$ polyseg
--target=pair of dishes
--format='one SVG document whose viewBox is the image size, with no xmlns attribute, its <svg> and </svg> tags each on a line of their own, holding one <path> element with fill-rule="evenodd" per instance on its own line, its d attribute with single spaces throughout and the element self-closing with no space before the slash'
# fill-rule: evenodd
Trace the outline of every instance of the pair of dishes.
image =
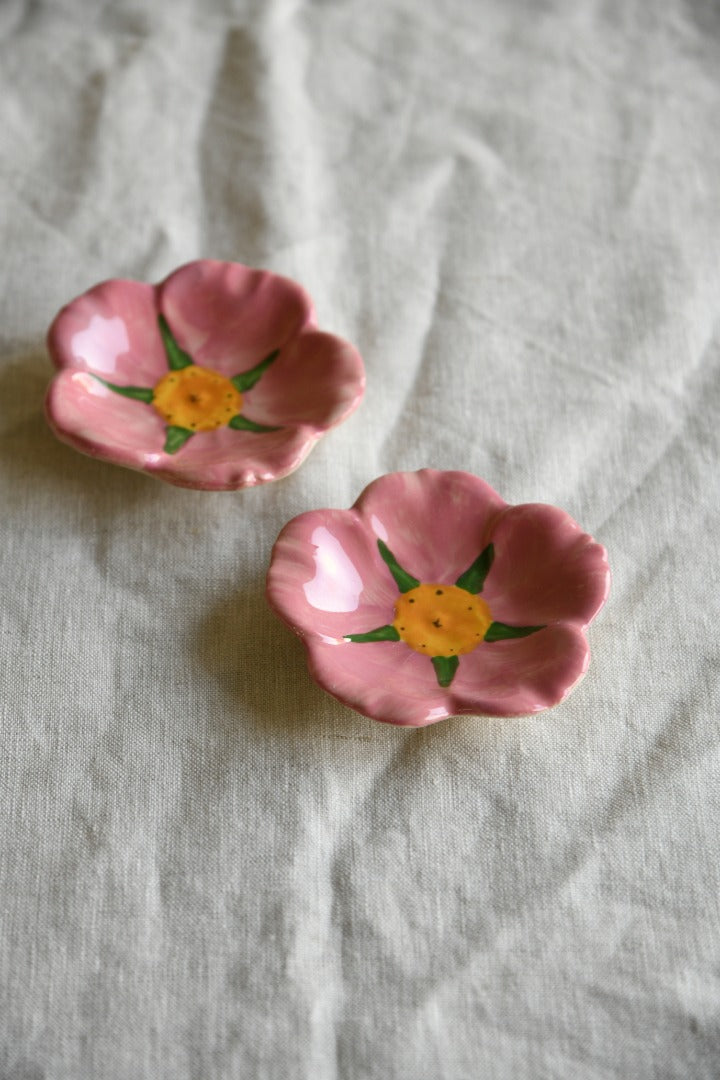
<svg viewBox="0 0 720 1080">
<path fill-rule="evenodd" d="M 422 726 L 459 713 L 510 716 L 537 712 L 560 702 L 588 668 L 589 653 L 585 630 L 608 596 L 609 576 L 606 552 L 563 511 L 541 503 L 509 507 L 488 484 L 466 472 L 428 470 L 391 474 L 373 481 L 350 510 L 314 510 L 286 524 L 274 546 L 267 582 L 268 603 L 305 642 L 311 674 L 330 693 L 362 714 L 397 725 Z M 175 484 L 208 490 L 234 490 L 282 478 L 299 466 L 322 435 L 347 417 L 361 403 L 365 379 L 362 358 L 352 345 L 317 328 L 311 299 L 299 285 L 280 276 L 236 264 L 203 260 L 181 267 L 156 287 L 123 279 L 101 283 L 63 308 L 50 328 L 47 344 L 58 370 L 45 402 L 48 419 L 57 436 L 85 453 L 149 473 Z"/>
</svg>

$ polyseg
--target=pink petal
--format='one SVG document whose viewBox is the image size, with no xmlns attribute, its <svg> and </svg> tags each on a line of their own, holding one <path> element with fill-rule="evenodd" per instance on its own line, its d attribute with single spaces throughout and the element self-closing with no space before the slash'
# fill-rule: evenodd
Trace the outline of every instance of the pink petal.
<svg viewBox="0 0 720 1080">
<path fill-rule="evenodd" d="M 286 424 L 303 423 L 324 430 L 340 422 L 358 405 L 363 395 L 365 382 L 363 363 L 356 349 L 340 337 L 314 330 L 305 330 L 282 350 L 278 358 L 264 373 L 256 385 L 247 394 L 247 415 L 260 422 Z"/>
<path fill-rule="evenodd" d="M 214 490 L 236 490 L 286 476 L 301 464 L 317 441 L 311 429 L 299 427 L 263 433 L 240 431 L 224 428 L 215 431 L 197 433 L 174 455 L 164 455 L 146 466 L 154 475 L 180 486 Z"/>
<path fill-rule="evenodd" d="M 50 386 L 46 402 L 47 415 L 51 426 L 60 439 L 91 455 L 136 469 L 146 468 L 148 462 L 160 456 L 165 439 L 165 425 L 151 406 L 124 397 L 110 390 L 85 371 L 64 370 L 57 375 Z"/>
<path fill-rule="evenodd" d="M 450 708 L 453 713 L 475 713 L 504 716 L 523 715 L 534 713 L 558 704 L 570 691 L 587 669 L 589 658 L 589 646 L 582 631 L 570 625 L 553 625 L 524 638 L 481 644 L 474 652 L 460 657 L 458 670 L 449 690 Z"/>
<path fill-rule="evenodd" d="M 452 701 L 447 691 L 438 686 L 433 666 L 429 658 L 419 655 L 400 642 L 350 643 L 335 645 L 310 638 L 306 643 L 310 673 L 324 689 L 343 703 L 373 719 L 398 725 L 420 727 L 433 723 L 452 715 Z"/>
<path fill-rule="evenodd" d="M 64 307 L 55 318 L 48 333 L 48 348 L 57 367 L 93 372 L 105 379 L 123 385 L 151 387 L 168 371 L 164 349 L 158 328 L 154 287 L 136 282 L 117 279 L 99 284 Z"/>
<path fill-rule="evenodd" d="M 297 283 L 270 272 L 251 269 L 240 264 L 199 259 L 173 272 L 159 287 L 159 305 L 178 343 L 197 363 L 230 377 L 252 368 L 273 351 L 283 346 L 314 320 L 311 298 Z"/>
<path fill-rule="evenodd" d="M 367 487 L 355 504 L 368 528 L 386 543 L 402 567 L 419 581 L 452 584 L 475 560 L 490 540 L 493 525 L 499 514 L 507 505 L 486 482 L 467 473 L 426 469 L 418 472 L 394 473 L 381 477 Z M 383 567 L 386 577 L 390 572 Z"/>
<path fill-rule="evenodd" d="M 508 508 L 495 522 L 491 537 L 495 547 L 495 559 L 482 594 L 497 621 L 520 625 L 532 625 L 571 620 L 586 627 L 608 596 L 610 578 L 606 553 L 603 547 L 582 531 L 579 525 L 561 509 L 542 504 L 526 504 Z"/>
<path fill-rule="evenodd" d="M 323 510 L 307 512 L 291 520 L 281 532 L 274 547 L 267 582 L 268 601 L 286 622 L 302 635 L 316 635 L 327 640 L 341 641 L 346 634 L 365 632 L 387 624 L 394 618 L 394 604 L 400 592 L 380 559 L 375 537 L 355 511 Z"/>
</svg>

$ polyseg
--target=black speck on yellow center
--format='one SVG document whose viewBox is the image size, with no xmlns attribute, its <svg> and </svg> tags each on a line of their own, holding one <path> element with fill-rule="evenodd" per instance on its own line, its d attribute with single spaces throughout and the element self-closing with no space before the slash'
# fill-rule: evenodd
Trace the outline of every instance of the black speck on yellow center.
<svg viewBox="0 0 720 1080">
<path fill-rule="evenodd" d="M 229 379 L 211 370 L 193 365 L 177 370 L 170 371 L 154 387 L 153 406 L 168 424 L 194 431 L 209 431 L 225 425 L 242 410 L 242 396 Z"/>
<path fill-rule="evenodd" d="M 468 654 L 482 642 L 493 620 L 487 604 L 477 596 L 458 586 L 438 584 L 422 584 L 402 594 L 396 602 L 393 625 L 402 640 L 412 649 L 430 657 Z"/>
</svg>

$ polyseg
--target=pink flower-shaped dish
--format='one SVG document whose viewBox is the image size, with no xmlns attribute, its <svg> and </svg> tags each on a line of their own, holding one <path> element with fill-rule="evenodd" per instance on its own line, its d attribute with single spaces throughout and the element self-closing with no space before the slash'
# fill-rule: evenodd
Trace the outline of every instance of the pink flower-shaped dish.
<svg viewBox="0 0 720 1080">
<path fill-rule="evenodd" d="M 154 475 L 179 486 L 215 490 L 233 490 L 281 478 L 298 467 L 324 432 L 344 420 L 362 400 L 365 373 L 359 352 L 343 339 L 317 330 L 311 298 L 298 284 L 281 276 L 232 263 L 202 260 L 183 265 L 157 286 L 117 279 L 99 284 L 62 308 L 49 329 L 48 348 L 59 370 L 50 387 L 45 410 L 56 436 L 85 453 Z"/>
<path fill-rule="evenodd" d="M 389 474 L 371 483 L 350 510 L 318 510 L 302 514 L 285 525 L 274 547 L 266 586 L 270 606 L 305 641 L 311 673 L 323 688 L 349 706 L 374 719 L 401 725 L 423 726 L 459 713 L 512 716 L 535 713 L 561 702 L 587 669 L 590 654 L 584 631 L 608 596 L 610 577 L 605 550 L 560 509 L 544 504 L 508 505 L 486 482 L 465 472 L 428 470 Z"/>
</svg>

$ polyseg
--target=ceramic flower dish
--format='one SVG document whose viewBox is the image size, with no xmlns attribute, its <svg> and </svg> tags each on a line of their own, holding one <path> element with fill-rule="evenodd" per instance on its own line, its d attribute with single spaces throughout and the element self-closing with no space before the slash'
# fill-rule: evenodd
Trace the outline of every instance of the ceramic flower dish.
<svg viewBox="0 0 720 1080">
<path fill-rule="evenodd" d="M 111 280 L 97 285 L 61 309 L 48 332 L 48 349 L 59 371 L 48 390 L 46 414 L 57 437 L 85 453 L 152 474 L 179 486 L 216 490 L 236 489 L 282 478 L 300 465 L 319 438 L 330 428 L 340 423 L 358 406 L 364 391 L 364 369 L 358 350 L 342 339 L 317 329 L 311 299 L 299 285 L 283 277 L 234 263 L 203 260 L 184 265 L 156 286 L 128 280 Z"/>
<path fill-rule="evenodd" d="M 538 712 L 562 701 L 588 668 L 589 653 L 585 630 L 607 598 L 610 581 L 606 552 L 562 510 L 544 504 L 508 505 L 486 482 L 465 472 L 428 470 L 385 475 L 370 484 L 350 510 L 314 510 L 294 518 L 284 527 L 274 547 L 267 582 L 267 597 L 272 608 L 305 642 L 311 674 L 325 690 L 356 710 L 375 719 L 401 725 L 423 726 L 458 713 L 513 716 Z"/>
</svg>

